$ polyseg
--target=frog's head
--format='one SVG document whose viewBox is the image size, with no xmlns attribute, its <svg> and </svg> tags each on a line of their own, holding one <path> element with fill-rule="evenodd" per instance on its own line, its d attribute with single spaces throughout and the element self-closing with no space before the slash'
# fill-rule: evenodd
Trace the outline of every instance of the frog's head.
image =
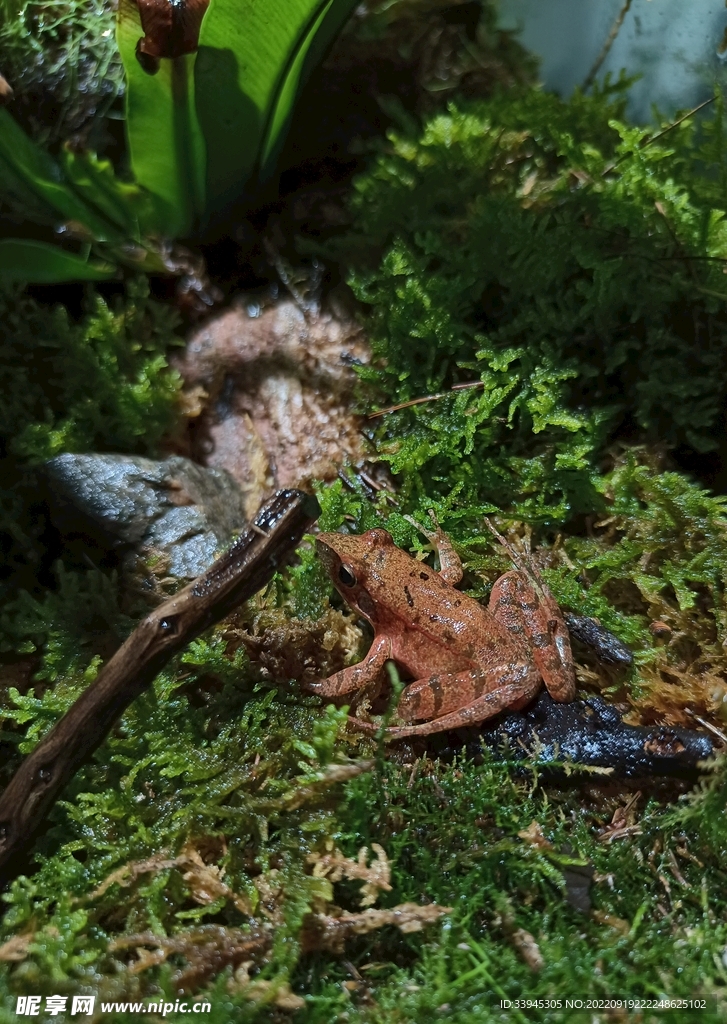
<svg viewBox="0 0 727 1024">
<path fill-rule="evenodd" d="M 360 535 L 350 535 L 335 533 L 322 533 L 316 539 L 316 550 L 336 588 L 347 603 L 375 625 L 376 619 L 376 601 L 371 592 L 371 570 L 380 566 L 389 549 L 395 548 L 393 537 L 384 529 L 374 529 Z"/>
</svg>

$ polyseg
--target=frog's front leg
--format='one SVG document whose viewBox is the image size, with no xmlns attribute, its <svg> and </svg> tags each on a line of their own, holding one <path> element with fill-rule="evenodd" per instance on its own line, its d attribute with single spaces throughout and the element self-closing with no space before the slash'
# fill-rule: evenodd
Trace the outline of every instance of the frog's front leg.
<svg viewBox="0 0 727 1024">
<path fill-rule="evenodd" d="M 529 649 L 531 658 L 553 699 L 560 702 L 573 701 L 576 693 L 576 679 L 568 631 L 560 608 L 542 580 L 532 580 L 522 571 L 515 570 L 504 574 L 496 581 L 490 596 L 489 611 L 510 633 Z"/>
<path fill-rule="evenodd" d="M 439 575 L 448 583 L 454 586 L 462 580 L 463 574 L 463 569 L 461 561 L 450 539 L 439 526 L 434 513 L 430 512 L 435 527 L 435 531 L 429 531 L 422 527 L 416 520 L 409 516 L 403 517 L 409 522 L 420 532 L 425 536 L 435 549 L 440 563 Z"/>
<path fill-rule="evenodd" d="M 386 662 L 391 659 L 392 644 L 388 637 L 380 636 L 375 639 L 368 653 L 363 661 L 333 674 L 324 680 L 303 684 L 303 688 L 312 693 L 325 697 L 340 697 L 361 689 L 372 683 L 376 682 L 382 672 Z"/>
</svg>

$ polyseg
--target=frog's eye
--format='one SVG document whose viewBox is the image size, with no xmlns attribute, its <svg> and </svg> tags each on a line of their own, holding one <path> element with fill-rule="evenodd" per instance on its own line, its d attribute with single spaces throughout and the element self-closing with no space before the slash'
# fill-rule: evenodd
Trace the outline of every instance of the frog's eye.
<svg viewBox="0 0 727 1024">
<path fill-rule="evenodd" d="M 352 587 L 356 585 L 357 581 L 356 577 L 352 571 L 348 566 L 342 564 L 339 568 L 338 574 L 338 578 L 342 585 L 348 587 Z"/>
</svg>

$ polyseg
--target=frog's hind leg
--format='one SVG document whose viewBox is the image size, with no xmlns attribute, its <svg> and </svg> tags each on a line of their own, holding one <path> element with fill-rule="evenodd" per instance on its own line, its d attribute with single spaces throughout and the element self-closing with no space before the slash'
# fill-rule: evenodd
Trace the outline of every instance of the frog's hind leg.
<svg viewBox="0 0 727 1024">
<path fill-rule="evenodd" d="M 522 665 L 508 673 L 508 682 L 497 684 L 502 678 L 502 669 L 488 671 L 477 669 L 414 681 L 405 688 L 398 709 L 402 717 L 423 718 L 431 716 L 432 720 L 387 729 L 385 735 L 387 741 L 415 736 L 423 736 L 480 723 L 506 710 L 522 707 L 536 695 L 541 684 L 540 673 L 534 665 Z M 374 733 L 379 730 L 375 724 L 349 718 L 352 725 L 363 731 Z"/>
<path fill-rule="evenodd" d="M 560 609 L 544 583 L 541 588 L 535 586 L 531 577 L 520 570 L 515 570 L 505 574 L 496 581 L 490 596 L 489 609 L 493 616 L 529 651 L 529 655 L 554 700 L 564 703 L 573 700 L 576 692 L 576 681 L 568 631 Z"/>
</svg>

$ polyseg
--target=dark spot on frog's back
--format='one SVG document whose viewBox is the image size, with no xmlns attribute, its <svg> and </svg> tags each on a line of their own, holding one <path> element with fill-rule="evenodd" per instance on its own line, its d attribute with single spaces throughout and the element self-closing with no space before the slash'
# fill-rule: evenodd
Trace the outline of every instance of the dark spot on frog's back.
<svg viewBox="0 0 727 1024">
<path fill-rule="evenodd" d="M 429 580 L 429 576 L 428 574 L 424 572 L 420 572 L 419 576 L 421 580 L 427 581 Z"/>
<path fill-rule="evenodd" d="M 412 608 L 414 607 L 414 599 L 413 599 L 408 586 L 404 585 L 404 592 L 408 606 Z"/>
<path fill-rule="evenodd" d="M 552 637 L 550 633 L 532 633 L 530 639 L 531 646 L 535 649 L 541 649 L 550 646 L 552 642 Z"/>
<path fill-rule="evenodd" d="M 393 547 L 393 539 L 389 533 L 383 529 L 377 528 L 369 531 L 363 535 L 369 548 L 376 551 L 384 547 Z"/>
</svg>

